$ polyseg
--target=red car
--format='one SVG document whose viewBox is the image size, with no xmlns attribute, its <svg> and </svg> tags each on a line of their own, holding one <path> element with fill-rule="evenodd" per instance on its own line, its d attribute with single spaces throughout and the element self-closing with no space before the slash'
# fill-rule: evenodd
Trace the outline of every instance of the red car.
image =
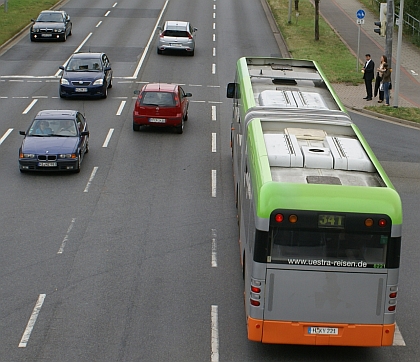
<svg viewBox="0 0 420 362">
<path fill-rule="evenodd" d="M 159 83 L 151 83 L 145 85 L 141 91 L 134 91 L 138 96 L 133 113 L 133 131 L 139 131 L 141 126 L 174 127 L 179 134 L 183 134 L 184 122 L 188 120 L 188 109 L 189 103 L 188 98 L 193 95 L 184 91 L 181 86 L 175 84 Z"/>
</svg>

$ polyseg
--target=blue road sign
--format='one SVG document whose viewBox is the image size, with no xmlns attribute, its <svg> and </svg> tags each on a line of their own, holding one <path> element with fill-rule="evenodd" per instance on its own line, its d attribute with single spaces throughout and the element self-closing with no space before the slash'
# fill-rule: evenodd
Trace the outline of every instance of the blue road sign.
<svg viewBox="0 0 420 362">
<path fill-rule="evenodd" d="M 359 9 L 356 14 L 358 19 L 364 19 L 365 15 L 365 11 L 361 9 Z"/>
</svg>

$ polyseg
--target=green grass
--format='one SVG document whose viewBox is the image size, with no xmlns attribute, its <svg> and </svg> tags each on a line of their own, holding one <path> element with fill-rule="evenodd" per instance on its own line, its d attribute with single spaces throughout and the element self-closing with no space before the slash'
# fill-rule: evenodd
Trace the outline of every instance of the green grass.
<svg viewBox="0 0 420 362">
<path fill-rule="evenodd" d="M 279 28 L 282 33 L 292 57 L 299 59 L 309 59 L 317 61 L 321 66 L 327 77 L 331 83 L 345 83 L 356 85 L 363 82 L 361 74 L 356 71 L 356 58 L 342 42 L 339 37 L 324 20 L 320 15 L 319 20 L 319 36 L 320 40 L 316 41 L 314 27 L 315 12 L 314 7 L 308 0 L 299 1 L 299 17 L 295 17 L 294 3 L 293 1 L 292 20 L 290 24 L 288 22 L 288 0 L 267 0 Z M 403 119 L 420 123 L 420 111 L 418 108 L 404 107 L 392 108 L 394 107 L 364 107 L 371 111 Z M 360 0 L 366 5 L 371 4 L 371 0 Z M 322 0 L 319 5 L 322 6 Z"/>
<path fill-rule="evenodd" d="M 57 0 L 8 0 L 8 11 L 5 13 L 4 5 L 0 6 L 0 45 L 4 44 L 4 43 L 30 23 L 32 18 L 36 18 L 40 11 L 48 9 L 57 3 Z"/>
</svg>

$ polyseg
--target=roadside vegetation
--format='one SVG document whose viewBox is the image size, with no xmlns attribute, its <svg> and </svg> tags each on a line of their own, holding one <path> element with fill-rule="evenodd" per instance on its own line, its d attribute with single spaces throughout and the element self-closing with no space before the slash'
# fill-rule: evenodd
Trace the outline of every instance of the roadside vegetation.
<svg viewBox="0 0 420 362">
<path fill-rule="evenodd" d="M 279 28 L 282 33 L 292 57 L 300 59 L 309 59 L 317 61 L 331 83 L 346 83 L 350 85 L 355 85 L 363 83 L 361 73 L 356 71 L 356 61 L 355 57 L 343 43 L 341 39 L 321 16 L 319 18 L 319 40 L 315 42 L 314 27 L 315 12 L 314 7 L 310 1 L 299 1 L 299 15 L 297 18 L 293 3 L 292 19 L 288 24 L 288 17 L 289 1 L 285 0 L 267 0 Z M 378 113 L 390 116 L 420 123 L 420 109 L 413 107 L 400 107 L 396 108 L 381 106 L 370 106 L 364 108 Z"/>
<path fill-rule="evenodd" d="M 7 0 L 7 12 L 5 12 L 4 5 L 0 6 L 0 45 L 4 44 L 8 40 L 29 24 L 32 18 L 36 18 L 38 16 L 40 11 L 48 9 L 57 3 L 57 0 Z"/>
</svg>

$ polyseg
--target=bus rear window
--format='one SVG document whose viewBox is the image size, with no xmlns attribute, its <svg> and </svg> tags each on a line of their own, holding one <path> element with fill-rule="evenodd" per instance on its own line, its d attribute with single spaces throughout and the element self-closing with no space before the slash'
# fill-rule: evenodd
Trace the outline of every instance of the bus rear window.
<svg viewBox="0 0 420 362">
<path fill-rule="evenodd" d="M 350 233 L 343 230 L 326 231 L 314 230 L 287 230 L 273 227 L 270 231 L 271 257 L 271 262 L 284 263 L 294 265 L 336 266 L 341 267 L 364 267 L 385 268 L 387 250 L 389 235 L 379 234 Z"/>
</svg>

